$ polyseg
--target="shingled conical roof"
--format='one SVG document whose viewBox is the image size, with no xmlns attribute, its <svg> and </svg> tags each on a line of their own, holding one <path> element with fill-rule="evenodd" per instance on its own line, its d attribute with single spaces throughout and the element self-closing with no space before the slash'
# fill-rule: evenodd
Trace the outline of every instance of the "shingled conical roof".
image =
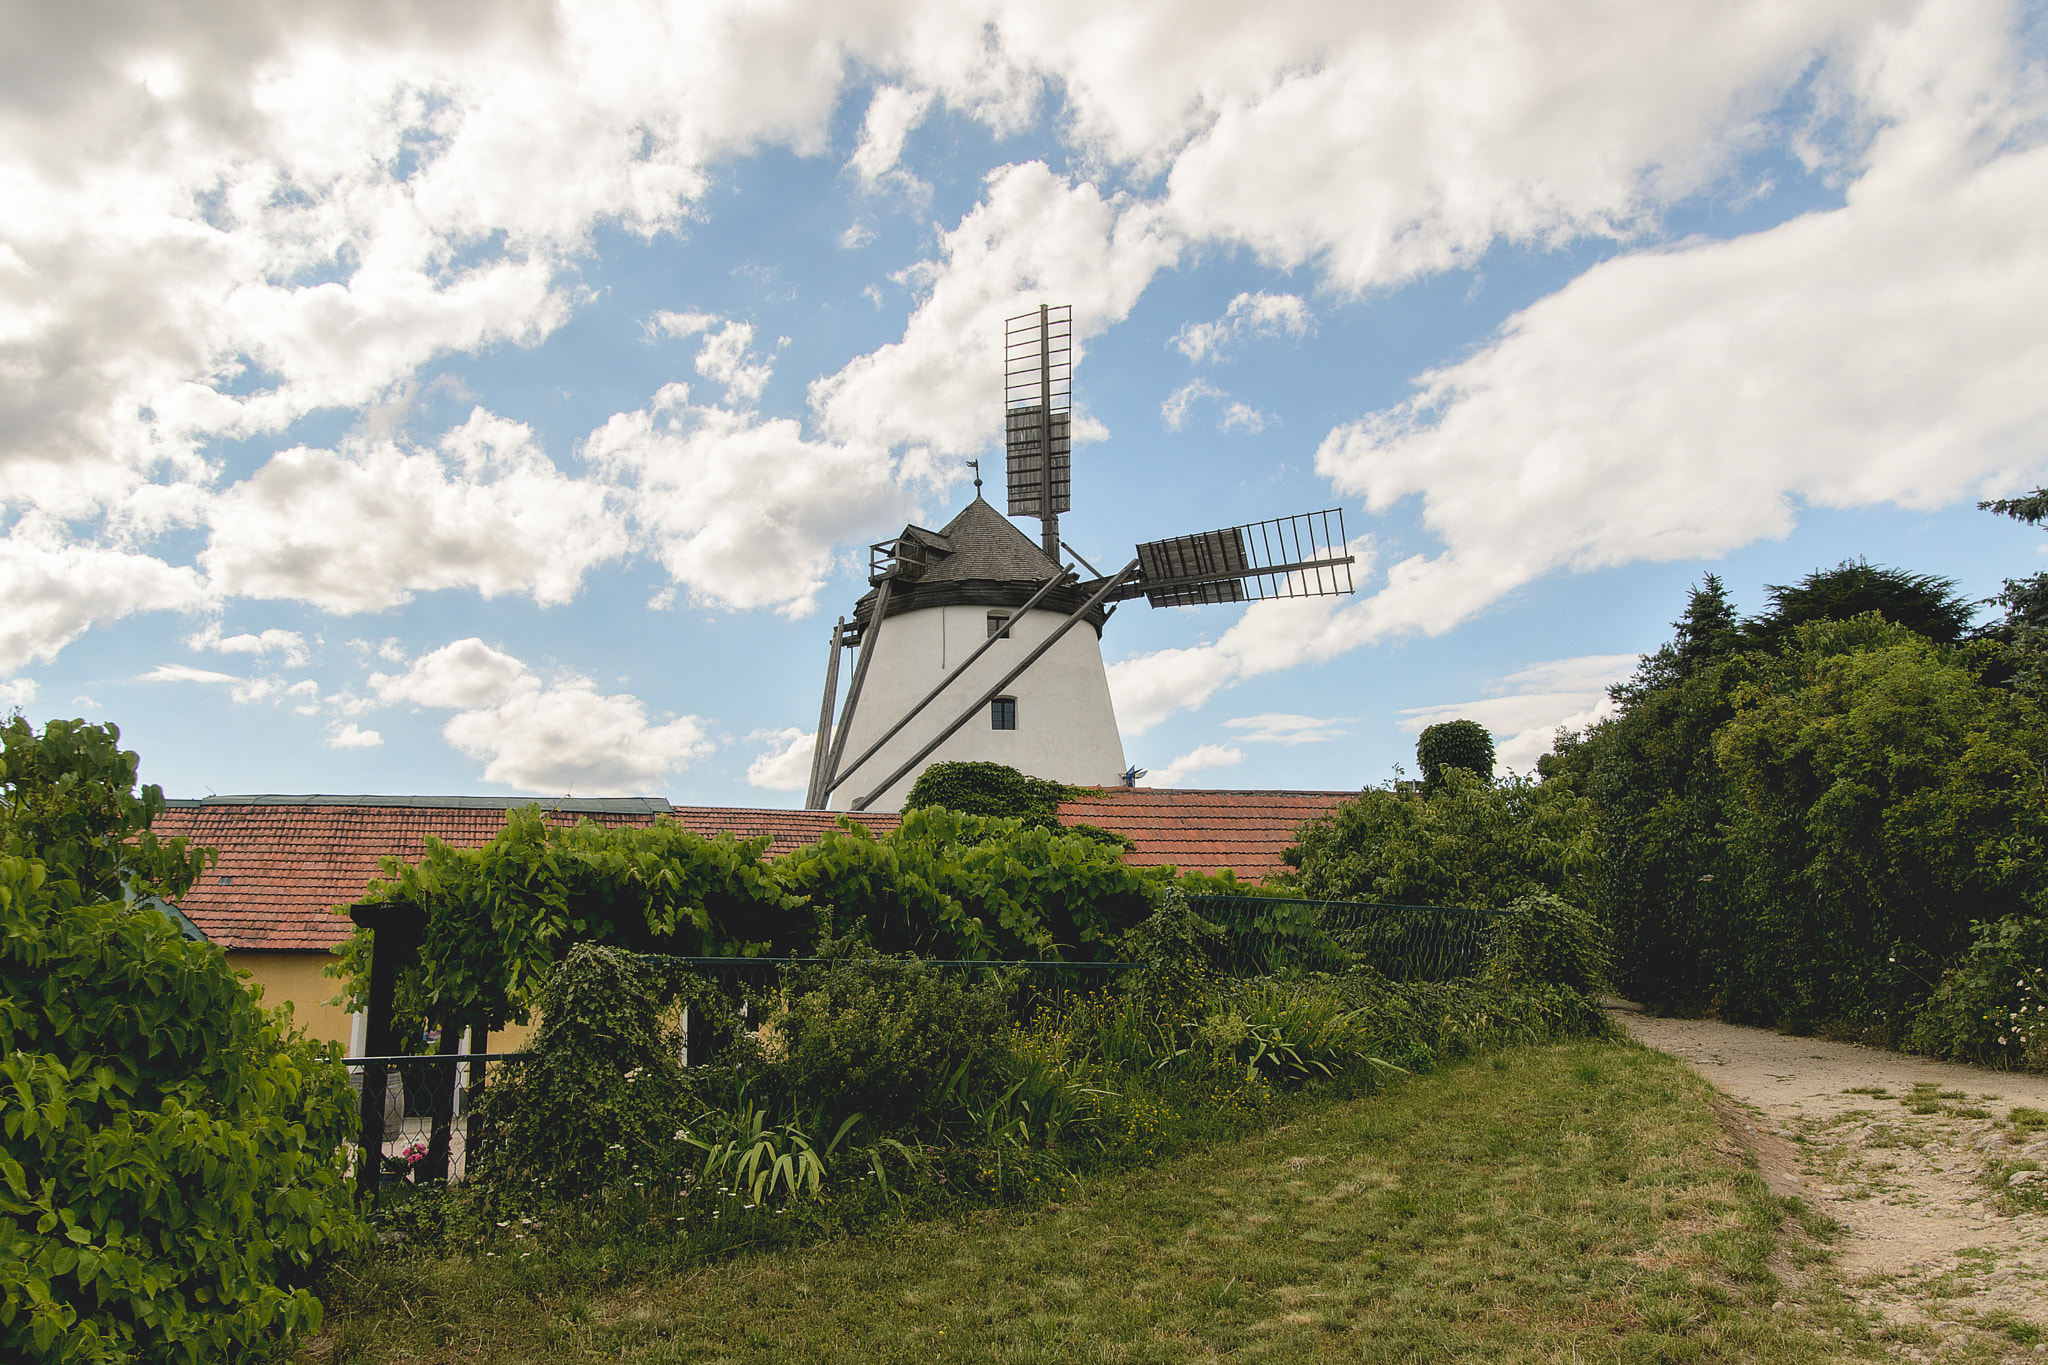
<svg viewBox="0 0 2048 1365">
<path fill-rule="evenodd" d="M 907 525 L 902 540 L 914 543 L 924 560 L 915 573 L 900 574 L 892 590 L 887 616 L 939 606 L 966 605 L 1019 608 L 1058 567 L 1046 557 L 1039 545 L 979 495 L 937 532 Z M 1082 606 L 1087 596 L 1070 586 L 1050 592 L 1040 603 L 1040 609 L 1070 613 Z M 855 619 L 864 625 L 872 616 L 875 594 L 871 589 L 856 605 Z M 1100 607 L 1087 618 L 1099 631 L 1106 617 Z"/>
</svg>

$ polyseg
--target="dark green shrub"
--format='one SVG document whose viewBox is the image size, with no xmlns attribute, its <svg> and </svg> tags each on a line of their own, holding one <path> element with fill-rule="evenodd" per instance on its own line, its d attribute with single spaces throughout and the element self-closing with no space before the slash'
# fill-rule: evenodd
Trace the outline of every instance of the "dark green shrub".
<svg viewBox="0 0 2048 1365">
<path fill-rule="evenodd" d="M 0 1355 L 9 1360 L 229 1360 L 321 1323 L 320 1303 L 301 1285 L 318 1260 L 362 1239 L 340 1155 L 354 1123 L 354 1102 L 336 1047 L 304 1040 L 285 1011 L 264 1010 L 214 945 L 189 941 L 146 898 L 184 894 L 201 864 L 180 842 L 158 846 L 145 829 L 163 802 L 156 787 L 133 793 L 137 756 L 119 749 L 116 728 L 53 720 L 39 737 L 18 717 L 5 727 L 5 799 L 0 811 L 0 1290 Z"/>
<path fill-rule="evenodd" d="M 1913 1049 L 1944 1057 L 1992 1065 L 2048 1068 L 2048 917 L 2009 915 L 1996 920 L 1975 922 L 1971 946 L 1947 969 L 1926 1007 L 1913 1022 L 1908 1042 Z"/>
<path fill-rule="evenodd" d="M 1490 781 L 1494 775 L 1495 748 L 1491 733 L 1480 723 L 1466 718 L 1429 725 L 1419 735 L 1416 748 L 1418 762 L 1426 787 L 1435 787 L 1448 769 L 1462 769 L 1485 781 Z"/>
<path fill-rule="evenodd" d="M 586 1191 L 638 1173 L 670 1171 L 688 1155 L 675 1136 L 693 1112 L 693 1082 L 681 1066 L 680 1010 L 690 1006 L 692 1049 L 704 1048 L 711 1035 L 732 1033 L 738 1018 L 719 995 L 701 980 L 664 978 L 653 960 L 607 945 L 575 945 L 551 974 L 538 1002 L 542 1021 L 524 1059 L 507 1065 L 490 1079 L 478 1110 L 477 1172 L 501 1183 L 539 1182 L 560 1194 Z"/>
<path fill-rule="evenodd" d="M 989 762 L 943 762 L 930 765 L 918 776 L 904 802 L 905 811 L 935 806 L 965 814 L 1023 820 L 1027 827 L 1057 829 L 1056 808 L 1078 790 L 1065 784 L 1028 776 L 1013 767 Z"/>
<path fill-rule="evenodd" d="M 1607 988 L 1611 959 L 1609 933 L 1596 914 L 1548 893 L 1537 893 L 1514 900 L 1494 921 L 1486 973 L 1489 979 L 1520 985 L 1556 984 L 1589 996 Z"/>
<path fill-rule="evenodd" d="M 758 1042 L 779 1087 L 799 1110 L 823 1113 L 836 1123 L 857 1112 L 885 1131 L 894 1128 L 930 1129 L 944 1120 L 956 1081 L 981 1069 L 1001 1046 L 1011 1024 L 1011 985 L 1000 980 L 975 981 L 916 960 L 857 956 L 790 972 L 784 1002 L 763 1024 Z"/>
</svg>

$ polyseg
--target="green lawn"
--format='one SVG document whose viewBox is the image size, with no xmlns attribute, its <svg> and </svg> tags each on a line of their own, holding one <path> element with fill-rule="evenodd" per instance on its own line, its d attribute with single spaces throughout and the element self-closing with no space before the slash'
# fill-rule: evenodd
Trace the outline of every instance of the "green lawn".
<svg viewBox="0 0 2048 1365">
<path fill-rule="evenodd" d="M 594 1267 L 582 1287 L 512 1258 L 384 1263 L 331 1304 L 326 1337 L 309 1345 L 305 1359 L 385 1361 L 1182 1361 L 1203 1359 L 1504 1361 L 1825 1360 L 1864 1334 L 1821 1278 L 1795 1292 L 1773 1272 L 1815 1257 L 1814 1246 L 1717 1129 L 1704 1084 L 1671 1059 L 1629 1044 L 1592 1043 L 1515 1051 L 1411 1081 L 1379 1098 L 1309 1107 L 1277 1130 L 1149 1170 L 1095 1182 L 1085 1197 L 1057 1206 L 906 1225 L 878 1234 L 635 1280 Z"/>
</svg>

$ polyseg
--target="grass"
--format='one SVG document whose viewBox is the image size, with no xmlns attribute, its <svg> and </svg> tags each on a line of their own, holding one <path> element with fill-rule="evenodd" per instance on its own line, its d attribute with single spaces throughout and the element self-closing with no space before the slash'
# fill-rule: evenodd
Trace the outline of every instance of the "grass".
<svg viewBox="0 0 2048 1365">
<path fill-rule="evenodd" d="M 629 1270 L 630 1249 L 591 1251 L 577 1266 L 505 1257 L 369 1261 L 330 1288 L 328 1328 L 301 1356 L 314 1361 L 837 1361 L 1144 1362 L 1210 1359 L 1535 1361 L 1835 1360 L 1865 1332 L 1822 1281 L 1789 1288 L 1827 1224 L 1810 1210 L 1775 1199 L 1715 1122 L 1705 1085 L 1672 1059 L 1629 1044 L 1589 1043 L 1517 1050 L 1413 1080 L 1375 1099 L 1300 1105 L 1286 1125 L 1152 1168 L 1094 1182 L 1083 1197 L 1030 1209 L 993 1210 L 651 1276 Z"/>
</svg>

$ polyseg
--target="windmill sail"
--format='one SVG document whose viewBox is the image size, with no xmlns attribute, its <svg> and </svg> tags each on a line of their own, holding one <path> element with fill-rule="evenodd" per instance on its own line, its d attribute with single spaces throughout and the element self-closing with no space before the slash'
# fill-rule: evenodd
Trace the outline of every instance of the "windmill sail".
<svg viewBox="0 0 2048 1365">
<path fill-rule="evenodd" d="M 1007 321 L 1005 331 L 1005 409 L 1008 516 L 1050 519 L 1071 509 L 1071 447 L 1072 309 L 1064 306 L 1045 306 Z"/>
<path fill-rule="evenodd" d="M 1347 551 L 1342 509 L 1330 509 L 1145 543 L 1136 547 L 1140 572 L 1111 595 L 1118 600 L 1144 596 L 1153 607 L 1256 601 L 1277 598 L 1337 595 L 1353 592 L 1352 555 Z"/>
</svg>

